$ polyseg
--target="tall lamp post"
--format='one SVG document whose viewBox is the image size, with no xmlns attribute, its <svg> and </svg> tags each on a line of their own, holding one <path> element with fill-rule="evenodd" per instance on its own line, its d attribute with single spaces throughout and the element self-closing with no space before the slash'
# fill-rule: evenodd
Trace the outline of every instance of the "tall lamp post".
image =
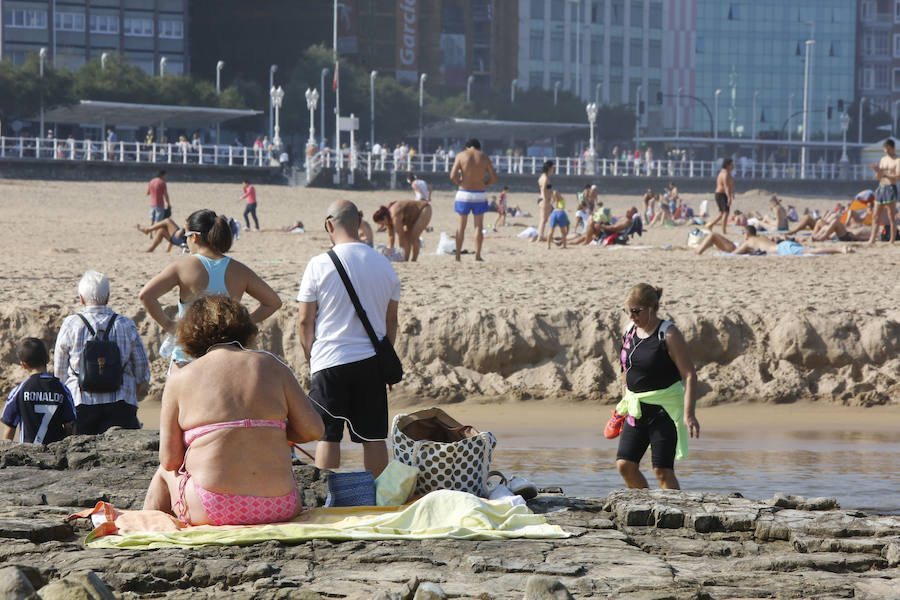
<svg viewBox="0 0 900 600">
<path fill-rule="evenodd" d="M 469 102 L 471 101 L 471 89 L 474 82 L 474 75 L 469 75 L 467 79 L 466 94 L 466 101 Z"/>
<path fill-rule="evenodd" d="M 423 145 L 423 118 L 424 96 L 424 83 L 427 78 L 427 73 L 421 73 L 419 79 L 419 124 L 418 147 L 418 154 L 421 161 Z"/>
<path fill-rule="evenodd" d="M 44 137 L 45 133 L 44 127 L 45 125 L 44 112 L 43 89 L 44 63 L 48 53 L 47 47 L 41 47 L 39 51 L 39 69 L 41 81 L 40 108 L 40 128 L 38 138 Z"/>
<path fill-rule="evenodd" d="M 641 117 L 640 108 L 640 103 L 642 91 L 642 85 L 638 85 L 636 90 L 635 103 L 635 151 L 639 151 L 639 137 Z"/>
<path fill-rule="evenodd" d="M 805 63 L 804 86 L 802 129 L 801 167 L 801 179 L 805 179 L 806 171 L 807 153 L 808 129 L 809 99 L 810 61 L 810 57 L 815 41 L 808 39 L 805 43 Z"/>
<path fill-rule="evenodd" d="M 714 160 L 718 160 L 718 147 L 717 143 L 718 135 L 718 113 L 719 97 L 722 91 L 721 89 L 716 89 L 714 95 Z"/>
<path fill-rule="evenodd" d="M 561 83 L 560 81 L 556 81 L 554 84 L 554 106 L 556 106 L 558 102 L 558 94 Z"/>
<path fill-rule="evenodd" d="M 109 52 L 103 52 L 101 55 L 101 70 L 105 70 L 107 61 L 109 56 Z"/>
<path fill-rule="evenodd" d="M 320 108 L 320 143 L 324 143 L 325 123 L 325 119 L 324 78 L 329 72 L 329 68 L 322 68 L 320 75 L 320 97 L 322 101 Z"/>
<path fill-rule="evenodd" d="M 590 139 L 588 155 L 588 174 L 594 174 L 595 155 L 594 134 L 594 128 L 597 117 L 598 108 L 596 103 L 590 103 L 586 105 L 586 111 L 590 126 Z"/>
<path fill-rule="evenodd" d="M 859 104 L 858 121 L 858 144 L 862 145 L 863 125 L 863 106 L 866 101 L 866 97 L 862 97 Z"/>
<path fill-rule="evenodd" d="M 850 119 L 849 115 L 845 112 L 840 115 L 840 124 L 843 138 L 842 147 L 842 155 L 840 159 L 840 174 L 843 179 L 846 179 L 849 174 L 849 162 L 847 154 L 847 132 L 849 127 Z"/>
<path fill-rule="evenodd" d="M 793 93 L 789 94 L 788 103 L 787 131 L 788 135 L 788 162 L 791 163 L 792 149 L 791 145 L 792 137 L 792 129 L 791 122 L 793 114 L 793 100 L 795 96 Z"/>
<path fill-rule="evenodd" d="M 159 61 L 159 71 L 161 79 L 164 76 L 166 68 L 167 62 L 167 58 L 165 57 L 161 57 Z"/>
<path fill-rule="evenodd" d="M 754 141 L 757 136 L 757 123 L 758 119 L 757 114 L 757 103 L 759 92 L 758 90 L 755 90 L 753 94 L 752 110 L 751 121 L 751 137 Z"/>
<path fill-rule="evenodd" d="M 319 92 L 313 88 L 312 89 L 308 88 L 305 93 L 306 100 L 308 109 L 310 113 L 310 120 L 309 133 L 308 146 L 315 146 L 315 133 L 314 122 L 315 118 L 314 114 L 319 98 Z"/>
<path fill-rule="evenodd" d="M 219 60 L 216 65 L 216 93 L 218 97 L 221 92 L 221 72 L 225 65 L 225 61 Z M 218 121 L 216 124 L 216 145 L 218 146 L 220 143 L 220 124 Z"/>
<path fill-rule="evenodd" d="M 675 106 L 675 135 L 676 139 L 680 136 L 680 105 L 682 101 L 683 87 L 679 87 L 677 91 L 677 96 Z"/>
<path fill-rule="evenodd" d="M 370 150 L 374 147 L 375 143 L 374 133 L 375 111 L 375 106 L 374 102 L 375 94 L 375 80 L 377 76 L 377 71 L 373 69 L 370 73 Z"/>
<path fill-rule="evenodd" d="M 518 80 L 519 79 L 514 79 L 511 81 L 510 92 L 510 102 L 511 104 L 515 102 L 515 91 L 517 86 Z"/>
<path fill-rule="evenodd" d="M 598 82 L 595 86 L 595 101 L 594 103 L 598 105 L 600 104 L 600 91 L 602 86 L 602 82 Z"/>
<path fill-rule="evenodd" d="M 273 86 L 270 90 L 271 103 L 274 109 L 274 132 L 272 140 L 272 145 L 276 151 L 281 150 L 282 142 L 280 135 L 279 116 L 284 96 L 284 91 L 281 86 L 275 87 Z"/>
<path fill-rule="evenodd" d="M 270 98 L 272 98 L 271 94 L 271 90 L 275 90 L 274 83 L 274 73 L 278 70 L 278 66 L 272 63 L 269 70 Z M 274 144 L 273 119 L 273 105 L 270 101 L 269 112 L 269 135 L 271 141 L 272 139 Z"/>
</svg>

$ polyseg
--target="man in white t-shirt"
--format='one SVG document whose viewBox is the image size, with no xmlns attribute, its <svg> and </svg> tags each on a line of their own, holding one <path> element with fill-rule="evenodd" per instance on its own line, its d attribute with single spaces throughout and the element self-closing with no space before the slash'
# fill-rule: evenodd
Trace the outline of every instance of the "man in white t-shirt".
<svg viewBox="0 0 900 600">
<path fill-rule="evenodd" d="M 303 275 L 298 295 L 301 344 L 310 367 L 311 381 L 310 395 L 325 424 L 325 434 L 316 449 L 316 467 L 334 469 L 341 467 L 340 442 L 343 436 L 344 418 L 349 420 L 351 440 L 363 444 L 364 467 L 377 477 L 388 463 L 387 447 L 388 421 L 386 386 L 380 373 L 374 346 L 357 314 L 346 288 L 330 257 L 325 252 L 310 259 Z M 386 336 L 394 343 L 396 337 L 401 286 L 398 277 L 387 258 L 358 240 L 359 209 L 350 201 L 340 200 L 330 204 L 324 226 L 334 244 L 333 249 L 345 269 L 378 338 Z"/>
</svg>

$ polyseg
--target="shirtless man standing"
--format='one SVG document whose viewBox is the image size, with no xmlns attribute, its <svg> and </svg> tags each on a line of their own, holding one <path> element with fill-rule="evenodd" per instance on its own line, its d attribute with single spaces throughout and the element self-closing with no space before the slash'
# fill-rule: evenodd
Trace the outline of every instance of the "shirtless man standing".
<svg viewBox="0 0 900 600">
<path fill-rule="evenodd" d="M 489 207 L 485 187 L 497 182 L 497 175 L 488 156 L 482 152 L 480 143 L 476 138 L 466 141 L 465 150 L 456 155 L 449 179 L 459 186 L 455 199 L 454 210 L 459 215 L 456 236 L 456 260 L 460 262 L 460 256 L 468 214 L 472 212 L 475 229 L 475 261 L 482 261 L 481 252 L 483 240 L 483 218 Z"/>
<path fill-rule="evenodd" d="M 894 243 L 897 234 L 896 215 L 896 205 L 898 194 L 897 183 L 900 178 L 900 157 L 896 156 L 894 140 L 889 137 L 884 143 L 885 156 L 883 156 L 878 164 L 873 164 L 872 168 L 880 183 L 875 194 L 875 203 L 872 221 L 873 225 L 869 240 L 870 245 L 874 244 L 879 231 L 879 218 L 882 208 L 887 208 L 890 225 L 890 244 Z"/>
<path fill-rule="evenodd" d="M 725 235 L 731 206 L 734 198 L 734 182 L 731 173 L 734 168 L 734 161 L 730 158 L 724 158 L 722 164 L 722 168 L 717 177 L 715 192 L 715 200 L 720 214 L 711 222 L 706 225 L 711 230 L 720 219 L 722 220 L 722 233 Z"/>
</svg>

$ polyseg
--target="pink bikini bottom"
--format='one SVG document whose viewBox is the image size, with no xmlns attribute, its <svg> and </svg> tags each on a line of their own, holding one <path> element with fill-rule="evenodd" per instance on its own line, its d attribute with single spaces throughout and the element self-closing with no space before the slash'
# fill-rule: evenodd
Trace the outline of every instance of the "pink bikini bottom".
<svg viewBox="0 0 900 600">
<path fill-rule="evenodd" d="M 300 501 L 296 487 L 289 493 L 283 496 L 269 497 L 246 495 L 235 495 L 210 491 L 198 485 L 195 480 L 194 486 L 201 503 L 207 514 L 210 525 L 249 525 L 289 521 L 297 514 Z M 190 475 L 186 473 L 179 483 L 179 500 L 176 505 L 180 521 L 191 523 L 184 497 L 184 488 Z"/>
</svg>

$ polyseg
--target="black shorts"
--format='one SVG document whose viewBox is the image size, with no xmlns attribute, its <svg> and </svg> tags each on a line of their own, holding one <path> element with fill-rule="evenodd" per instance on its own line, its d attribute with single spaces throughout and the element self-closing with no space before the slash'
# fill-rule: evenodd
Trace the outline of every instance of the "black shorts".
<svg viewBox="0 0 900 600">
<path fill-rule="evenodd" d="M 715 193 L 715 199 L 719 212 L 723 213 L 729 210 L 729 205 L 728 198 L 727 194 L 723 193 Z"/>
<path fill-rule="evenodd" d="M 363 360 L 320 370 L 312 375 L 309 396 L 334 415 L 349 419 L 359 436 L 350 431 L 351 440 L 358 443 L 365 441 L 358 436 L 376 440 L 386 439 L 388 431 L 388 419 L 386 386 L 379 370 L 376 356 Z M 331 416 L 314 403 L 314 408 L 318 411 L 324 421 L 325 431 L 321 441 L 340 442 L 343 437 L 345 421 Z"/>
<path fill-rule="evenodd" d="M 640 462 L 648 447 L 651 447 L 652 464 L 653 468 L 674 468 L 674 463 L 677 441 L 677 430 L 675 424 L 663 407 L 658 405 L 640 403 L 642 418 L 636 420 L 633 428 L 626 420 L 623 424 L 617 454 L 617 460 L 626 460 L 636 463 Z"/>
<path fill-rule="evenodd" d="M 137 417 L 137 407 L 124 401 L 118 401 L 113 403 L 97 404 L 81 404 L 76 407 L 76 434 L 82 434 L 93 435 L 102 434 L 110 428 L 116 426 L 126 429 L 141 429 L 141 424 Z"/>
</svg>

